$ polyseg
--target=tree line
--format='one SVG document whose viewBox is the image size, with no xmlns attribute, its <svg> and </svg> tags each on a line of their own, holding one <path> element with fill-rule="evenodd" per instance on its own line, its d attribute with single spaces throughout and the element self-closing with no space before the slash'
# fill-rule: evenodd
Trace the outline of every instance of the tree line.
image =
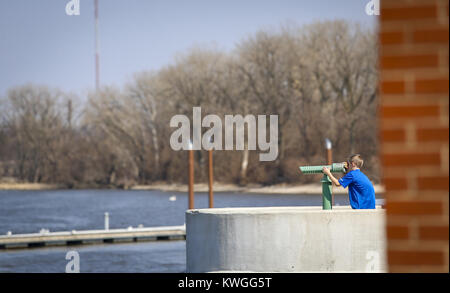
<svg viewBox="0 0 450 293">
<path fill-rule="evenodd" d="M 343 161 L 352 153 L 361 153 L 365 160 L 364 170 L 374 182 L 379 182 L 379 164 L 377 154 L 377 38 L 374 30 L 340 20 L 307 25 L 282 27 L 275 31 L 259 31 L 240 41 L 230 53 L 213 48 L 194 48 L 174 58 L 173 62 L 158 70 L 136 73 L 131 80 L 120 88 L 116 86 L 105 86 L 88 94 L 84 103 L 78 97 L 44 85 L 27 84 L 12 88 L 0 100 L 0 178 L 12 177 L 25 182 L 58 183 L 69 187 L 127 187 L 137 184 L 147 184 L 157 181 L 187 183 L 187 151 L 172 151 L 169 141 L 173 129 L 168 125 L 172 115 L 183 114 L 192 118 L 192 108 L 198 106 L 202 107 L 202 115 L 278 115 L 278 158 L 273 162 L 260 162 L 258 158 L 259 151 L 248 150 L 247 145 L 243 151 L 214 151 L 214 175 L 216 181 L 240 184 L 304 183 L 318 181 L 316 176 L 300 176 L 299 165 L 325 163 L 324 138 L 332 140 L 335 161 Z M 195 182 L 207 182 L 207 151 L 195 151 Z"/>
</svg>

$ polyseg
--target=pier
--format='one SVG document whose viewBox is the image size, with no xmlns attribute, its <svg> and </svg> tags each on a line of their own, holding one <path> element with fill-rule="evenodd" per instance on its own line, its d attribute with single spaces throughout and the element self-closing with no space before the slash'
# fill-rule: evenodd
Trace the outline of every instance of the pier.
<svg viewBox="0 0 450 293">
<path fill-rule="evenodd" d="M 50 232 L 44 229 L 41 233 L 19 234 L 9 234 L 0 236 L 0 249 L 29 248 L 37 247 L 75 245 L 108 243 L 131 242 L 171 240 L 186 240 L 186 234 L 185 225 L 179 226 L 149 227 L 131 227 L 123 229 L 87 230 L 75 231 L 77 230 L 58 232 Z"/>
</svg>

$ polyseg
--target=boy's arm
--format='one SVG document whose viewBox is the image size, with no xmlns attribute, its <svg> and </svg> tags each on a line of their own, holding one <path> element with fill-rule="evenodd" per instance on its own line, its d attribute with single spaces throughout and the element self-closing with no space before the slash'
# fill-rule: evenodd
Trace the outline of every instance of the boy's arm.
<svg viewBox="0 0 450 293">
<path fill-rule="evenodd" d="M 323 174 L 324 172 L 336 186 L 340 186 L 340 184 L 338 180 L 339 179 L 337 179 L 332 175 L 331 171 L 327 167 L 323 167 L 322 172 L 323 170 Z"/>
</svg>

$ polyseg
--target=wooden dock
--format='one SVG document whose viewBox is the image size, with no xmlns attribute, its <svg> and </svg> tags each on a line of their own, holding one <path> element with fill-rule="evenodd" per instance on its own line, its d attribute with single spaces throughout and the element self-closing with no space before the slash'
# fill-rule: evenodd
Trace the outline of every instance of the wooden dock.
<svg viewBox="0 0 450 293">
<path fill-rule="evenodd" d="M 149 227 L 140 227 L 136 228 L 130 227 L 126 229 L 91 230 L 55 232 L 49 232 L 45 231 L 40 233 L 20 234 L 0 235 L 0 249 L 27 248 L 50 246 L 58 246 L 73 245 L 92 244 L 107 243 L 130 242 L 172 240 L 186 240 L 185 225 L 181 226 Z"/>
</svg>

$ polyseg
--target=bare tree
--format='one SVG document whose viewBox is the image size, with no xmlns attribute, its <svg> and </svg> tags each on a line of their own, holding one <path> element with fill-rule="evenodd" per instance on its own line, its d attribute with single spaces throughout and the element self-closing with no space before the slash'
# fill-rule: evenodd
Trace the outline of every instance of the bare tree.
<svg viewBox="0 0 450 293">
<path fill-rule="evenodd" d="M 12 89 L 8 93 L 8 110 L 5 114 L 8 126 L 15 135 L 13 139 L 16 151 L 16 157 L 18 168 L 18 175 L 20 179 L 32 182 L 41 182 L 45 176 L 50 177 L 56 173 L 57 157 L 56 147 L 59 142 L 63 126 L 60 114 L 59 101 L 62 95 L 60 91 L 54 90 L 41 86 L 35 86 L 30 84 Z"/>
<path fill-rule="evenodd" d="M 187 54 L 179 56 L 176 63 L 164 69 L 160 72 L 162 80 L 166 85 L 166 89 L 167 103 L 172 106 L 173 113 L 182 114 L 192 117 L 192 111 L 193 107 L 202 107 L 202 113 L 223 113 L 222 109 L 218 109 L 217 105 L 224 102 L 219 100 L 221 97 L 217 95 L 220 90 L 218 86 L 223 79 L 221 75 L 222 69 L 227 60 L 227 56 L 220 52 L 210 49 L 202 49 L 194 48 Z M 196 159 L 201 166 L 205 166 L 207 155 L 202 152 L 196 152 Z M 206 180 L 206 175 L 205 168 L 200 168 L 200 180 Z"/>
<path fill-rule="evenodd" d="M 277 176 L 282 179 L 283 173 L 280 167 L 281 163 L 285 156 L 286 135 L 285 130 L 293 114 L 293 106 L 295 102 L 297 92 L 294 86 L 294 82 L 292 58 L 293 55 L 291 51 L 293 45 L 288 34 L 268 33 L 260 30 L 255 36 L 241 42 L 238 47 L 239 57 L 239 67 L 245 79 L 242 81 L 248 84 L 249 92 L 249 100 L 258 107 L 257 111 L 261 113 L 279 115 L 279 124 L 278 143 L 279 155 L 276 161 Z"/>
<path fill-rule="evenodd" d="M 93 125 L 100 130 L 113 145 L 108 147 L 113 149 L 117 160 L 117 164 L 112 166 L 109 175 L 111 183 L 115 183 L 116 172 L 120 165 L 125 166 L 123 165 L 132 164 L 132 170 L 136 170 L 138 180 L 143 181 L 146 176 L 145 171 L 147 166 L 145 144 L 145 134 L 144 127 L 136 117 L 132 107 L 120 90 L 106 87 L 101 90 L 90 95 L 89 100 L 88 108 L 85 115 L 85 123 Z"/>
<path fill-rule="evenodd" d="M 126 96 L 129 97 L 130 103 L 134 113 L 136 113 L 139 122 L 151 136 L 154 158 L 154 168 L 159 171 L 160 167 L 160 152 L 158 126 L 158 114 L 162 103 L 164 103 L 168 90 L 162 83 L 156 73 L 143 72 L 135 75 L 133 82 L 128 85 L 126 91 Z"/>
<path fill-rule="evenodd" d="M 331 127 L 336 126 L 345 127 L 348 133 L 348 144 L 350 153 L 355 152 L 355 128 L 358 122 L 365 118 L 366 107 L 374 106 L 377 89 L 377 69 L 376 65 L 377 51 L 377 40 L 373 31 L 363 30 L 360 26 L 342 21 L 333 21 L 335 22 L 316 23 L 307 27 L 304 31 L 304 40 L 308 48 L 305 53 L 308 57 L 308 66 L 317 88 L 323 105 L 329 105 L 327 114 Z M 338 139 L 335 128 L 335 139 Z M 336 118 L 340 115 L 345 117 Z M 339 111 L 343 111 L 341 115 Z"/>
</svg>

